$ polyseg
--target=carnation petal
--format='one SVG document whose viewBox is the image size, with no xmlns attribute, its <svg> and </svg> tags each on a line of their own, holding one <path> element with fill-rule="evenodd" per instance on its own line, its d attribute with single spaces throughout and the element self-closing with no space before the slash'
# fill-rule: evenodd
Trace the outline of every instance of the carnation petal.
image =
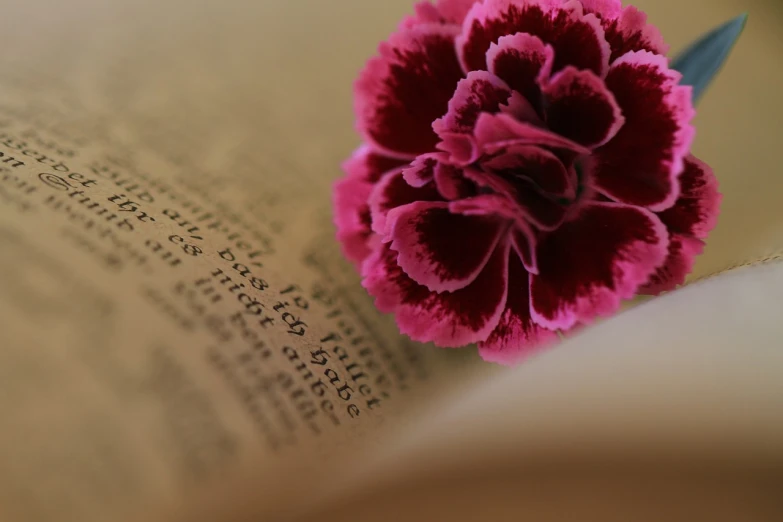
<svg viewBox="0 0 783 522">
<path fill-rule="evenodd" d="M 516 253 L 512 250 L 509 261 L 509 276 L 508 295 L 505 308 L 496 327 L 485 341 L 479 343 L 478 348 L 480 356 L 487 361 L 508 365 L 514 364 L 531 355 L 540 351 L 558 338 L 556 333 L 540 326 L 532 319 L 530 307 L 529 275 Z"/>
<path fill-rule="evenodd" d="M 437 0 L 436 7 L 444 19 L 449 23 L 461 25 L 471 8 L 478 0 Z"/>
<path fill-rule="evenodd" d="M 665 55 L 668 51 L 668 46 L 665 42 L 659 30 L 653 24 L 648 24 L 646 14 L 633 6 L 627 6 L 622 12 L 614 15 L 604 16 L 601 21 L 605 31 L 605 37 L 611 49 L 610 64 L 628 52 L 639 51 L 648 51 L 656 54 Z"/>
<path fill-rule="evenodd" d="M 679 179 L 680 185 L 680 195 L 675 205 L 659 214 L 660 218 L 670 231 L 704 240 L 716 225 L 722 197 L 718 190 L 718 182 L 712 170 L 708 165 L 691 155 L 686 158 L 684 163 L 685 167 Z"/>
<path fill-rule="evenodd" d="M 537 323 L 547 328 L 567 330 L 578 323 L 588 323 L 598 316 L 615 313 L 623 300 L 633 297 L 638 290 L 663 263 L 667 256 L 668 236 L 666 229 L 656 215 L 644 209 L 623 204 L 603 202 L 591 202 L 585 206 L 575 218 L 562 224 L 556 231 L 540 238 L 537 248 L 539 274 L 532 276 L 531 283 L 532 316 Z"/>
<path fill-rule="evenodd" d="M 544 101 L 547 123 L 551 130 L 587 147 L 596 147 L 604 144 L 614 137 L 625 122 L 621 111 L 613 95 L 606 87 L 603 81 L 590 71 L 577 69 L 569 66 L 558 73 L 543 88 Z"/>
<path fill-rule="evenodd" d="M 397 265 L 397 253 L 387 245 L 381 245 L 363 264 L 363 285 L 375 299 L 376 307 L 383 312 L 394 312 L 401 332 L 420 342 L 433 342 L 440 347 L 459 347 L 485 339 L 496 326 L 505 305 L 507 293 L 509 244 L 504 240 L 494 251 L 480 275 L 469 286 L 453 292 L 436 293 L 415 282 Z"/>
<path fill-rule="evenodd" d="M 487 216 L 498 216 L 514 223 L 515 226 L 522 226 L 527 224 L 527 220 L 524 214 L 520 209 L 518 204 L 506 194 L 502 194 L 492 191 L 492 192 L 449 202 L 449 207 L 453 212 L 466 215 Z M 466 176 L 470 177 L 481 176 L 480 172 L 465 170 Z M 498 186 L 506 187 L 502 180 Z"/>
<path fill-rule="evenodd" d="M 527 271 L 533 274 L 538 274 L 536 247 L 537 241 L 535 232 L 526 224 L 521 225 L 517 223 L 511 235 L 512 245 L 513 248 L 519 256 L 523 265 Z"/>
<path fill-rule="evenodd" d="M 538 146 L 517 144 L 506 147 L 501 154 L 483 163 L 483 168 L 498 173 L 507 177 L 516 176 L 527 178 L 546 193 L 570 199 L 574 197 L 576 192 L 576 180 L 575 173 L 566 168 L 558 157 L 550 151 Z"/>
<path fill-rule="evenodd" d="M 471 134 L 478 118 L 481 113 L 495 113 L 500 111 L 500 107 L 508 102 L 512 91 L 500 78 L 486 71 L 473 71 L 468 74 L 466 78 L 459 82 L 453 95 L 448 104 L 448 112 L 441 118 L 435 121 L 432 126 L 436 133 L 442 137 L 444 133 L 452 133 Z"/>
<path fill-rule="evenodd" d="M 537 106 L 540 96 L 540 89 L 538 85 L 539 75 L 548 77 L 554 63 L 554 50 L 550 45 L 544 44 L 540 38 L 526 33 L 517 33 L 500 37 L 497 42 L 491 44 L 486 56 L 489 71 L 501 78 L 513 89 L 522 95 L 530 102 Z"/>
<path fill-rule="evenodd" d="M 386 173 L 403 167 L 408 165 L 409 161 L 393 158 L 373 151 L 371 147 L 362 145 L 354 151 L 352 155 L 341 165 L 348 178 L 374 184 L 382 178 Z"/>
<path fill-rule="evenodd" d="M 463 169 L 446 163 L 439 163 L 436 167 L 434 175 L 435 184 L 439 193 L 447 200 L 455 200 L 473 196 L 476 192 L 475 185 L 465 178 Z"/>
<path fill-rule="evenodd" d="M 417 187 L 410 185 L 406 180 L 403 171 L 398 171 L 389 174 L 373 187 L 367 198 L 372 224 L 372 230 L 385 239 L 387 232 L 387 216 L 390 210 L 418 201 L 438 201 L 442 200 L 433 182 Z"/>
<path fill-rule="evenodd" d="M 421 24 L 397 32 L 379 47 L 379 55 L 369 61 L 355 84 L 355 106 L 358 127 L 365 140 L 377 150 L 402 158 L 411 159 L 420 154 L 432 151 L 438 140 L 431 126 L 432 122 L 446 112 L 449 100 L 463 74 L 457 60 L 454 47 L 454 38 L 459 29 L 455 26 L 432 24 Z"/>
<path fill-rule="evenodd" d="M 559 226 L 565 218 L 567 209 L 562 205 L 543 194 L 537 188 L 530 180 L 524 178 L 512 179 L 512 183 L 516 191 L 516 199 L 525 212 L 529 220 L 538 228 L 542 230 L 552 230 Z"/>
<path fill-rule="evenodd" d="M 606 79 L 606 85 L 613 94 L 625 118 L 625 123 L 612 140 L 594 151 L 592 169 L 593 181 L 600 192 L 617 201 L 646 207 L 656 212 L 673 206 L 679 194 L 678 177 L 683 169 L 683 162 L 693 138 L 694 130 L 690 122 L 694 114 L 690 96 L 690 88 L 678 85 L 680 74 L 668 68 L 666 58 L 644 51 L 627 53 L 613 64 Z"/>
<path fill-rule="evenodd" d="M 414 15 L 405 16 L 399 26 L 400 30 L 410 29 L 418 25 L 427 24 L 441 24 L 446 22 L 434 4 L 426 0 L 425 0 L 419 2 L 414 5 Z"/>
<path fill-rule="evenodd" d="M 650 295 L 658 295 L 663 292 L 672 290 L 684 283 L 687 276 L 692 270 L 697 256 L 703 252 L 704 242 L 699 239 L 679 234 L 672 234 L 670 240 L 666 261 L 650 278 L 646 284 L 640 289 L 640 293 Z"/>
<path fill-rule="evenodd" d="M 450 211 L 447 203 L 416 202 L 396 209 L 388 215 L 391 248 L 399 253 L 397 264 L 411 279 L 435 292 L 451 292 L 467 286 L 479 275 L 507 227 L 504 221 L 494 216 L 465 215 Z"/>
<path fill-rule="evenodd" d="M 588 154 L 590 150 L 583 146 L 551 131 L 536 126 L 526 122 L 521 122 L 507 114 L 495 114 L 483 113 L 479 115 L 474 130 L 474 135 L 477 146 L 485 152 L 492 154 L 514 145 L 535 145 L 557 149 L 561 149 L 574 152 L 578 154 Z"/>
<path fill-rule="evenodd" d="M 545 127 L 542 121 L 537 110 L 523 95 L 516 91 L 512 91 L 507 103 L 500 107 L 500 112 L 514 117 L 516 120 L 529 123 L 539 127 Z"/>
<path fill-rule="evenodd" d="M 603 78 L 609 64 L 609 47 L 604 37 L 604 31 L 597 17 L 592 14 L 584 14 L 579 1 L 545 0 L 528 0 L 521 2 L 514 0 L 486 0 L 473 6 L 464 21 L 462 34 L 457 38 L 457 47 L 462 65 L 466 71 L 487 69 L 487 52 L 492 44 L 497 42 L 502 36 L 520 33 L 527 33 L 537 37 L 555 49 L 553 71 L 557 71 L 567 65 L 573 65 L 581 69 L 590 69 Z"/>
<path fill-rule="evenodd" d="M 621 14 L 622 8 L 622 4 L 620 0 L 580 0 L 586 13 L 594 13 L 601 19 L 615 19 Z"/>
<path fill-rule="evenodd" d="M 671 234 L 668 257 L 663 266 L 658 269 L 641 291 L 646 294 L 656 295 L 671 290 L 684 283 L 687 276 L 692 270 L 695 263 L 695 258 L 703 252 L 704 240 L 716 224 L 722 195 L 718 191 L 718 183 L 710 167 L 693 156 L 688 156 L 685 161 L 685 168 L 679 179 L 681 187 L 680 195 L 674 206 L 658 214 L 660 218 Z"/>
<path fill-rule="evenodd" d="M 495 193 L 504 197 L 517 208 L 516 216 L 522 221 L 529 221 L 538 228 L 545 230 L 552 230 L 560 224 L 566 215 L 566 208 L 542 194 L 530 180 L 517 176 L 511 176 L 507 177 L 489 172 L 472 169 L 465 169 L 465 176 L 479 186 L 490 190 Z"/>
<path fill-rule="evenodd" d="M 432 153 L 430 154 L 422 154 L 412 161 L 408 167 L 403 170 L 403 177 L 408 184 L 414 187 L 420 187 L 429 183 L 433 180 L 435 168 L 443 156 L 438 153 Z"/>
<path fill-rule="evenodd" d="M 437 149 L 446 154 L 449 162 L 456 165 L 465 166 L 475 162 L 480 158 L 481 152 L 473 136 L 456 132 L 442 132 L 440 135 L 441 141 L 437 145 Z"/>
<path fill-rule="evenodd" d="M 516 249 L 526 269 L 531 273 L 538 273 L 538 265 L 536 249 L 538 235 L 529 222 L 528 214 L 521 209 L 519 204 L 506 195 L 495 193 L 490 193 L 450 202 L 449 207 L 453 212 L 466 215 L 481 216 L 497 216 L 508 220 L 511 224 L 511 238 L 512 248 Z"/>
<path fill-rule="evenodd" d="M 372 152 L 369 147 L 362 146 L 342 165 L 347 175 L 335 183 L 333 194 L 334 222 L 337 229 L 337 239 L 346 258 L 355 263 L 360 263 L 370 254 L 369 238 L 371 234 L 371 222 L 370 211 L 367 201 L 375 183 L 385 175 L 406 164 L 402 161 L 388 158 Z"/>
<path fill-rule="evenodd" d="M 413 187 L 423 187 L 434 181 L 435 187 L 442 197 L 448 200 L 453 200 L 468 197 L 475 195 L 475 189 L 472 183 L 464 177 L 462 169 L 445 161 L 447 154 L 443 153 L 433 153 L 419 156 L 411 163 L 410 167 L 403 170 L 403 176 L 406 182 Z M 428 200 L 433 198 L 423 198 Z"/>
</svg>

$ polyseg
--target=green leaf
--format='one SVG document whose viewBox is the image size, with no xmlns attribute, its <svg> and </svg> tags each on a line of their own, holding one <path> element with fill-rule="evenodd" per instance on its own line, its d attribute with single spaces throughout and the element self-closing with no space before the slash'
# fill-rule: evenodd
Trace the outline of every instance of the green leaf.
<svg viewBox="0 0 783 522">
<path fill-rule="evenodd" d="M 744 13 L 709 32 L 696 41 L 672 61 L 671 67 L 684 75 L 680 84 L 693 86 L 693 103 L 697 102 L 722 66 L 744 28 L 747 20 L 748 13 Z"/>
</svg>

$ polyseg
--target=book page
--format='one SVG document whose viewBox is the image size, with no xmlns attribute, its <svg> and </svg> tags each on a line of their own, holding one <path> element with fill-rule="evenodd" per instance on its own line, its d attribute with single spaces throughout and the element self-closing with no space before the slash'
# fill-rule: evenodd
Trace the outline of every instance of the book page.
<svg viewBox="0 0 783 522">
<path fill-rule="evenodd" d="M 342 475 L 343 480 L 321 494 L 322 505 L 296 520 L 432 520 L 436 519 L 555 520 L 778 520 L 781 512 L 778 491 L 781 478 L 781 406 L 779 332 L 776 321 L 780 267 L 757 267 L 748 273 L 735 272 L 634 309 L 505 374 L 495 383 L 480 382 L 430 404 L 409 431 L 389 436 L 381 452 L 369 451 Z M 714 167 L 724 195 L 721 219 L 688 281 L 694 283 L 742 266 L 780 261 L 781 209 L 775 202 L 783 188 L 773 152 L 782 129 L 783 109 L 774 85 L 783 78 L 779 57 L 783 49 L 778 30 L 783 11 L 775 1 L 640 0 L 633 3 L 648 12 L 676 51 L 702 32 L 748 10 L 750 23 L 724 68 L 699 105 L 694 153 Z M 234 521 L 259 520 L 267 511 L 251 498 L 259 483 L 249 479 L 242 489 L 215 492 L 213 509 L 205 512 L 200 505 L 181 519 L 209 520 L 231 512 Z M 331 499 L 340 499 L 333 512 L 322 509 Z"/>
<path fill-rule="evenodd" d="M 0 517 L 3 521 L 142 519 L 164 503 L 177 505 L 251 467 L 269 489 L 255 491 L 259 505 L 309 500 L 313 488 L 369 447 L 380 446 L 416 419 L 415 412 L 500 369 L 478 362 L 473 350 L 443 351 L 419 346 L 398 335 L 391 318 L 378 316 L 334 242 L 329 203 L 331 182 L 339 175 L 339 164 L 358 143 L 352 124 L 350 85 L 362 63 L 411 7 L 411 1 L 318 0 L 254 2 L 50 0 L 6 7 L 0 23 L 0 315 L 0 402 L 4 416 L 0 439 Z M 766 102 L 763 89 L 774 88 L 779 69 L 766 70 L 769 81 L 757 87 L 737 82 L 757 71 L 740 58 L 732 61 L 706 101 L 696 152 L 715 167 L 727 195 L 723 221 L 696 270 L 696 278 L 767 250 L 774 238 L 774 186 L 766 182 L 773 163 L 767 159 L 779 107 Z M 694 25 L 662 24 L 674 2 L 641 2 L 677 47 L 693 35 Z M 772 30 L 765 25 L 736 55 L 763 57 Z M 736 13 L 729 1 L 700 20 L 702 31 Z M 278 496 L 272 487 L 289 488 L 290 497 Z"/>
<path fill-rule="evenodd" d="M 183 514 L 159 520 L 198 522 L 218 519 L 245 522 L 267 519 L 294 522 L 342 522 L 518 520 L 655 521 L 689 522 L 695 520 L 773 522 L 783 519 L 783 477 L 783 353 L 779 306 L 783 285 L 783 262 L 734 271 L 672 292 L 574 336 L 559 346 L 493 379 L 473 384 L 446 398 L 433 401 L 405 431 L 387 437 L 386 444 L 343 467 L 340 474 L 317 489 L 318 501 L 308 506 L 293 505 L 269 518 L 269 508 L 253 500 L 252 492 L 264 488 L 263 482 L 248 477 L 242 485 L 212 490 L 203 503 L 188 504 Z"/>
<path fill-rule="evenodd" d="M 622 313 L 620 318 L 584 331 L 550 351 L 488 383 L 480 383 L 433 407 L 425 420 L 358 465 L 351 479 L 334 489 L 343 495 L 334 507 L 302 519 L 340 521 L 428 520 L 436 511 L 442 519 L 466 521 L 485 516 L 493 520 L 717 520 L 778 521 L 783 515 L 780 486 L 783 481 L 783 360 L 780 304 L 783 285 L 783 262 L 736 271 L 681 289 Z"/>
<path fill-rule="evenodd" d="M 298 492 L 304 503 L 314 482 L 327 479 L 381 432 L 400 428 L 420 405 L 496 368 L 478 363 L 475 353 L 425 349 L 396 334 L 392 318 L 380 318 L 336 246 L 330 214 L 330 184 L 339 174 L 339 163 L 355 145 L 348 102 L 350 80 L 359 63 L 339 49 L 350 39 L 320 45 L 356 4 L 343 3 L 333 9 L 318 1 L 294 10 L 282 2 L 220 4 L 80 1 L 18 8 L 4 12 L 0 74 L 0 352 L 0 518 L 4 521 L 73 521 L 144 519 L 165 503 L 177 505 L 251 467 Z M 258 494 L 258 502 L 274 502 L 275 494 L 269 489 Z M 392 23 L 396 17 L 380 12 L 376 17 Z M 310 32 L 318 21 L 325 31 Z"/>
<path fill-rule="evenodd" d="M 492 380 L 477 383 L 429 405 L 418 423 L 389 439 L 383 447 L 358 459 L 334 480 L 319 487 L 320 503 L 296 513 L 297 505 L 272 520 L 299 522 L 374 522 L 447 520 L 461 522 L 480 520 L 507 521 L 656 521 L 689 522 L 694 520 L 772 522 L 783 519 L 783 499 L 779 493 L 783 478 L 783 351 L 779 307 L 783 286 L 783 262 L 735 271 L 686 287 L 622 313 L 619 320 L 606 321 L 567 340 L 556 350 L 550 350 Z M 251 479 L 242 487 L 213 491 L 206 508 L 197 502 L 186 515 L 161 520 L 199 522 L 221 518 L 235 522 L 264 520 L 265 509 L 247 494 L 262 484 Z"/>
</svg>

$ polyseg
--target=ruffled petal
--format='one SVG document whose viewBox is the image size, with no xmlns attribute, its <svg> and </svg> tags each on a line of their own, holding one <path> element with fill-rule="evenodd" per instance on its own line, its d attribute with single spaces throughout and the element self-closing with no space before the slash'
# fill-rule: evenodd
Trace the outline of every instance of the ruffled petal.
<svg viewBox="0 0 783 522">
<path fill-rule="evenodd" d="M 519 204 L 524 210 L 531 223 L 541 230 L 553 230 L 561 224 L 566 216 L 567 208 L 541 193 L 532 182 L 524 178 L 510 179 L 516 191 L 516 199 Z"/>
<path fill-rule="evenodd" d="M 566 214 L 566 208 L 543 195 L 530 180 L 516 176 L 504 177 L 493 173 L 472 169 L 465 169 L 465 176 L 479 186 L 488 189 L 497 194 L 505 197 L 517 207 L 516 213 L 521 221 L 528 221 L 543 230 L 553 230 L 562 222 Z"/>
<path fill-rule="evenodd" d="M 450 212 L 447 203 L 416 202 L 393 210 L 388 217 L 391 248 L 399 253 L 397 264 L 411 279 L 435 292 L 451 292 L 465 287 L 475 280 L 486 264 L 502 235 L 508 228 L 504 221 L 493 216 L 472 216 Z"/>
<path fill-rule="evenodd" d="M 647 23 L 647 15 L 633 6 L 628 6 L 620 13 L 616 13 L 614 9 L 609 9 L 610 12 L 601 16 L 606 39 L 611 49 L 610 64 L 628 52 L 639 51 L 648 51 L 656 54 L 665 55 L 669 48 L 656 26 Z"/>
<path fill-rule="evenodd" d="M 574 197 L 576 192 L 576 178 L 574 172 L 566 168 L 557 156 L 544 148 L 532 145 L 512 145 L 504 149 L 503 153 L 489 160 L 482 163 L 482 167 L 505 177 L 517 176 L 527 178 L 543 191 L 554 196 L 570 199 Z"/>
<path fill-rule="evenodd" d="M 612 140 L 594 151 L 592 172 L 596 188 L 605 195 L 617 201 L 646 207 L 654 211 L 660 211 L 673 206 L 679 194 L 678 177 L 683 169 L 683 162 L 693 138 L 694 130 L 690 122 L 694 114 L 691 99 L 691 87 L 677 85 L 682 75 L 668 67 L 666 58 L 644 51 L 627 53 L 613 64 L 606 79 L 606 85 L 613 94 L 625 118 L 625 123 Z"/>
<path fill-rule="evenodd" d="M 567 330 L 579 322 L 588 323 L 598 316 L 615 313 L 623 300 L 634 296 L 666 259 L 669 240 L 665 227 L 656 215 L 644 209 L 621 204 L 592 202 L 585 206 L 577 217 L 561 225 L 556 231 L 541 238 L 537 248 L 539 274 L 532 276 L 531 285 L 532 316 L 537 323 L 547 328 Z"/>
<path fill-rule="evenodd" d="M 390 210 L 417 201 L 443 201 L 433 182 L 419 187 L 412 186 L 405 180 L 404 173 L 398 170 L 386 176 L 373 187 L 367 198 L 373 231 L 385 239 L 387 235 L 387 216 Z"/>
<path fill-rule="evenodd" d="M 672 234 L 670 239 L 667 258 L 663 265 L 653 274 L 645 285 L 640 290 L 640 294 L 655 295 L 672 290 L 684 283 L 687 276 L 692 271 L 696 257 L 702 253 L 705 243 L 699 239 L 678 234 Z"/>
<path fill-rule="evenodd" d="M 420 342 L 432 342 L 441 347 L 459 347 L 485 339 L 496 326 L 505 306 L 507 294 L 509 246 L 504 240 L 495 250 L 481 273 L 470 285 L 454 292 L 435 293 L 414 281 L 396 264 L 397 254 L 386 245 L 381 245 L 363 264 L 363 285 L 375 299 L 376 307 L 383 312 L 394 312 L 398 326 L 401 332 Z"/>
<path fill-rule="evenodd" d="M 488 70 L 505 81 L 511 88 L 520 93 L 534 106 L 540 106 L 540 89 L 538 83 L 539 75 L 548 78 L 554 64 L 554 49 L 537 37 L 526 33 L 518 33 L 500 37 L 497 42 L 491 44 L 486 56 Z"/>
<path fill-rule="evenodd" d="M 451 162 L 463 166 L 468 165 L 479 159 L 481 151 L 471 133 L 480 114 L 500 112 L 503 107 L 510 111 L 504 104 L 508 103 L 512 94 L 511 89 L 499 78 L 485 71 L 473 71 L 464 79 L 460 81 L 454 94 L 448 105 L 448 112 L 432 124 L 433 129 L 442 140 L 436 147 L 447 153 Z"/>
<path fill-rule="evenodd" d="M 429 183 L 433 180 L 435 168 L 444 155 L 437 153 L 423 154 L 419 156 L 411 162 L 409 167 L 403 170 L 403 177 L 408 184 L 414 187 L 420 187 Z"/>
<path fill-rule="evenodd" d="M 500 112 L 513 116 L 516 120 L 529 123 L 540 127 L 544 126 L 543 122 L 540 117 L 538 110 L 523 95 L 516 91 L 512 91 L 511 95 L 506 105 L 500 107 Z"/>
<path fill-rule="evenodd" d="M 718 189 L 718 182 L 711 168 L 705 163 L 690 155 L 685 160 L 684 169 L 679 179 L 680 185 L 680 195 L 675 205 L 660 213 L 659 217 L 671 232 L 685 235 L 701 239 L 705 239 L 715 226 L 717 222 L 722 197 Z"/>
<path fill-rule="evenodd" d="M 532 273 L 538 273 L 536 252 L 537 234 L 529 223 L 525 214 L 521 212 L 518 204 L 502 194 L 490 193 L 450 202 L 449 207 L 452 212 L 472 216 L 491 216 L 505 219 L 511 223 L 511 231 L 510 236 L 512 248 L 516 250 L 527 270 Z"/>
<path fill-rule="evenodd" d="M 445 113 L 450 99 L 463 74 L 457 60 L 454 47 L 454 38 L 459 29 L 455 26 L 424 24 L 399 31 L 379 47 L 380 56 L 370 59 L 355 85 L 355 107 L 358 127 L 365 140 L 377 150 L 408 159 L 433 150 L 438 140 L 431 126 L 433 121 Z"/>
<path fill-rule="evenodd" d="M 537 127 L 527 122 L 521 122 L 506 114 L 493 114 L 483 113 L 479 115 L 474 130 L 475 143 L 482 151 L 492 154 L 515 145 L 536 145 L 550 148 L 567 150 L 579 154 L 589 154 L 589 149 L 549 130 Z"/>
<path fill-rule="evenodd" d="M 453 96 L 448 104 L 448 111 L 445 115 L 434 122 L 432 126 L 436 133 L 441 137 L 446 133 L 452 133 L 471 134 L 480 113 L 494 113 L 499 112 L 502 105 L 507 103 L 511 94 L 511 89 L 500 78 L 486 71 L 473 71 L 464 79 L 459 82 Z"/>
<path fill-rule="evenodd" d="M 449 207 L 452 212 L 466 215 L 479 216 L 494 216 L 508 220 L 511 224 L 510 236 L 512 248 L 516 250 L 527 271 L 534 274 L 538 273 L 537 249 L 538 236 L 529 221 L 528 216 L 521 208 L 519 204 L 505 195 L 490 193 L 450 202 Z"/>
<path fill-rule="evenodd" d="M 551 130 L 587 147 L 596 147 L 604 144 L 614 137 L 625 121 L 620 109 L 613 95 L 606 87 L 603 81 L 590 71 L 577 69 L 570 66 L 557 73 L 543 88 L 544 104 L 547 123 Z"/>
<path fill-rule="evenodd" d="M 408 165 L 409 161 L 389 157 L 375 152 L 369 146 L 363 145 L 356 149 L 349 159 L 344 162 L 342 166 L 343 170 L 346 174 L 346 178 L 373 184 L 380 180 L 386 173 L 403 167 Z"/>
<path fill-rule="evenodd" d="M 516 252 L 520 259 L 525 269 L 532 274 L 537 274 L 538 270 L 536 249 L 537 237 L 535 233 L 530 227 L 525 224 L 521 225 L 517 224 L 511 234 L 512 247 Z"/>
<path fill-rule="evenodd" d="M 471 197 L 477 194 L 475 185 L 465 178 L 463 169 L 446 163 L 439 163 L 435 170 L 434 176 L 435 184 L 439 193 L 447 200 L 454 200 Z"/>
<path fill-rule="evenodd" d="M 445 24 L 446 22 L 441 14 L 434 4 L 428 1 L 420 1 L 414 5 L 414 15 L 405 16 L 399 26 L 399 30 L 403 30 L 410 29 L 418 25 L 429 24 Z"/>
<path fill-rule="evenodd" d="M 367 198 L 372 189 L 372 185 L 350 178 L 343 178 L 334 185 L 333 197 L 334 217 L 334 223 L 337 229 L 336 236 L 342 251 L 346 258 L 355 263 L 360 263 L 371 253 L 368 241 L 372 232 L 370 210 L 367 204 Z"/>
<path fill-rule="evenodd" d="M 580 0 L 583 6 L 584 12 L 596 14 L 601 20 L 611 20 L 619 17 L 622 11 L 622 4 L 620 0 Z"/>
<path fill-rule="evenodd" d="M 461 25 L 473 5 L 481 0 L 437 0 L 436 6 L 444 19 L 449 23 Z"/>
<path fill-rule="evenodd" d="M 509 262 L 509 287 L 505 310 L 501 316 L 498 324 L 487 339 L 478 345 L 479 354 L 484 360 L 507 365 L 512 365 L 540 351 L 559 338 L 555 332 L 541 327 L 532 320 L 530 308 L 529 275 L 516 253 L 512 250 Z"/>
<path fill-rule="evenodd" d="M 475 187 L 470 181 L 466 179 L 460 167 L 446 163 L 447 153 L 434 153 L 418 156 L 411 164 L 409 168 L 403 170 L 403 177 L 408 184 L 414 187 L 423 187 L 434 181 L 435 187 L 442 197 L 448 200 L 459 199 L 475 195 Z"/>
<path fill-rule="evenodd" d="M 465 215 L 486 216 L 497 216 L 502 217 L 514 223 L 515 226 L 527 225 L 527 221 L 524 215 L 520 210 L 519 205 L 505 194 L 500 194 L 493 192 L 487 193 L 472 197 L 449 202 L 449 207 L 452 212 Z M 466 171 L 466 175 L 471 175 L 471 171 Z M 480 175 L 475 170 L 472 175 Z"/>
<path fill-rule="evenodd" d="M 367 241 L 371 235 L 371 218 L 368 198 L 376 182 L 385 174 L 401 168 L 406 162 L 385 157 L 372 152 L 368 147 L 362 146 L 342 166 L 347 175 L 335 183 L 333 194 L 334 220 L 337 230 L 337 239 L 346 258 L 355 263 L 360 263 L 370 254 L 370 246 Z"/>
<path fill-rule="evenodd" d="M 567 65 L 573 65 L 581 69 L 590 69 L 603 78 L 607 70 L 610 52 L 599 19 L 593 14 L 584 14 L 579 1 L 545 0 L 487 0 L 474 5 L 464 21 L 462 33 L 456 41 L 461 63 L 466 71 L 487 69 L 486 54 L 492 43 L 497 42 L 502 36 L 520 33 L 527 33 L 540 38 L 544 42 L 552 45 L 555 50 L 553 71 L 557 71 Z"/>
<path fill-rule="evenodd" d="M 473 136 L 466 134 L 450 132 L 442 132 L 440 135 L 441 140 L 437 145 L 437 149 L 446 154 L 450 163 L 461 166 L 466 166 L 478 160 L 481 152 Z"/>
<path fill-rule="evenodd" d="M 697 256 L 703 252 L 704 240 L 716 224 L 722 195 L 718 191 L 718 183 L 710 167 L 693 156 L 688 156 L 685 161 L 685 168 L 679 179 L 681 187 L 680 196 L 674 206 L 658 214 L 659 217 L 671 233 L 671 238 L 667 260 L 650 279 L 641 292 L 654 295 L 671 290 L 684 283 L 687 276 L 692 270 Z"/>
</svg>

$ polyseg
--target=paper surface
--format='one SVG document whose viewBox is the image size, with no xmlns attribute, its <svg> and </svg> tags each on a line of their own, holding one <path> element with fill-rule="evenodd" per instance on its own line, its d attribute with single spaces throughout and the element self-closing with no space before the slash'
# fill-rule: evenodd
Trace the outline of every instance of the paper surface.
<svg viewBox="0 0 783 522">
<path fill-rule="evenodd" d="M 0 333 L 0 402 L 4 416 L 0 439 L 0 517 L 3 521 L 145 519 L 162 505 L 183 506 L 195 495 L 251 471 L 271 489 L 253 491 L 257 505 L 279 505 L 282 499 L 305 503 L 324 481 L 420 422 L 416 412 L 444 403 L 455 391 L 503 370 L 479 362 L 473 350 L 443 351 L 416 345 L 397 334 L 391 318 L 378 316 L 333 240 L 329 204 L 331 182 L 339 175 L 339 164 L 358 143 L 353 129 L 350 86 L 358 68 L 410 8 L 410 1 L 368 2 L 363 0 L 231 2 L 54 0 L 5 7 L 0 27 Z M 745 37 L 701 105 L 695 153 L 715 168 L 725 196 L 723 217 L 693 275 L 697 278 L 780 248 L 780 183 L 774 155 L 783 114 L 776 89 L 783 77 L 777 57 L 779 6 L 755 1 Z M 676 48 L 750 4 L 737 2 L 667 2 L 642 3 Z M 674 11 L 693 15 L 669 19 Z"/>
<path fill-rule="evenodd" d="M 318 89 L 344 89 L 349 83 L 311 84 L 296 66 L 303 58 L 310 68 L 319 60 L 305 55 L 313 41 L 291 42 L 288 63 L 279 63 L 270 32 L 288 17 L 277 2 L 264 7 L 126 3 L 109 6 L 85 2 L 17 12 L 1 38 L 5 49 L 0 84 L 0 400 L 4 418 L 0 438 L 0 518 L 5 521 L 64 520 L 122 520 L 191 498 L 194 491 L 239 474 L 243 467 L 268 470 L 303 459 L 311 467 L 275 477 L 306 495 L 308 484 L 351 458 L 356 441 L 372 441 L 375 434 L 401 426 L 422 401 L 447 392 L 471 376 L 496 370 L 476 363 L 476 354 L 426 350 L 397 335 L 391 319 L 379 317 L 334 242 L 330 214 L 330 186 L 348 149 L 323 139 L 335 132 L 350 135 L 350 125 L 334 127 Z"/>
<path fill-rule="evenodd" d="M 274 520 L 305 522 L 315 521 L 476 520 L 658 520 L 777 521 L 783 516 L 780 486 L 783 481 L 783 356 L 779 306 L 783 293 L 783 262 L 732 271 L 636 307 L 563 343 L 559 350 L 550 351 L 489 382 L 482 382 L 433 403 L 407 431 L 386 437 L 386 445 L 370 450 L 313 493 L 319 500 L 308 507 L 290 506 L 275 513 Z M 262 520 L 271 507 L 248 501 L 249 492 L 265 486 L 251 478 L 240 490 L 225 489 L 210 500 L 206 511 L 200 503 L 179 520 L 206 521 L 227 512 L 233 522 Z"/>
</svg>

